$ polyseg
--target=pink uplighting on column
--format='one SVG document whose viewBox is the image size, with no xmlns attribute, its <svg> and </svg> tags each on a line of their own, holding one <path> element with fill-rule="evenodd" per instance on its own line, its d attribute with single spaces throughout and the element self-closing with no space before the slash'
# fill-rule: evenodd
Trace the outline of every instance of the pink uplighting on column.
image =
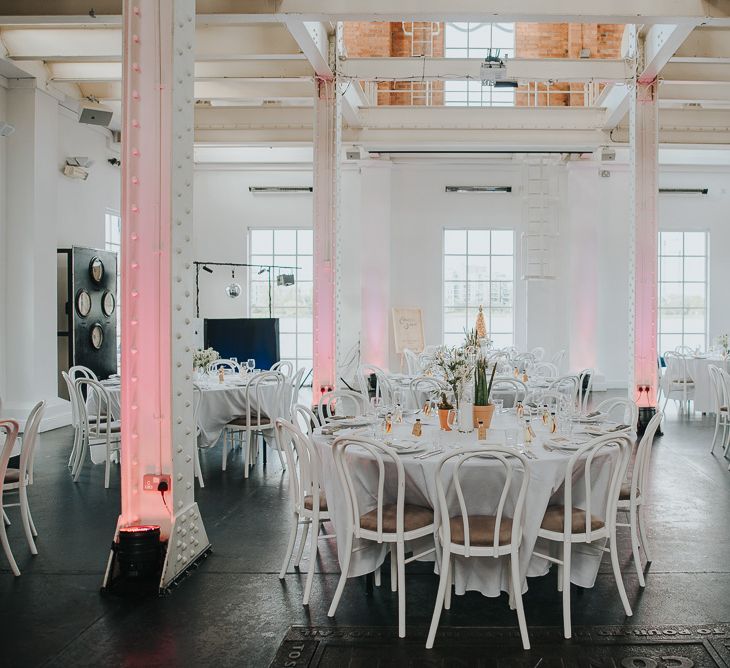
<svg viewBox="0 0 730 668">
<path fill-rule="evenodd" d="M 630 395 L 643 407 L 655 407 L 657 400 L 658 371 L 657 362 L 657 329 L 658 231 L 657 208 L 658 134 L 657 81 L 639 82 L 630 108 L 631 170 L 633 180 L 632 225 L 632 241 L 630 255 L 630 295 L 633 299 L 629 316 L 633 326 L 633 358 Z"/>
</svg>

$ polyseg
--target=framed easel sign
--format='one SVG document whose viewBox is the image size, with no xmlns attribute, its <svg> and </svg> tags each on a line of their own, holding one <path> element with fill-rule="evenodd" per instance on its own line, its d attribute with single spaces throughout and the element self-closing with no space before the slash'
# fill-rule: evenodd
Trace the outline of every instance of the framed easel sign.
<svg viewBox="0 0 730 668">
<path fill-rule="evenodd" d="M 409 349 L 417 353 L 423 352 L 425 345 L 425 340 L 422 316 L 422 312 L 420 308 L 393 308 L 392 312 L 394 332 L 395 347 L 398 354 L 402 354 L 404 349 Z"/>
</svg>

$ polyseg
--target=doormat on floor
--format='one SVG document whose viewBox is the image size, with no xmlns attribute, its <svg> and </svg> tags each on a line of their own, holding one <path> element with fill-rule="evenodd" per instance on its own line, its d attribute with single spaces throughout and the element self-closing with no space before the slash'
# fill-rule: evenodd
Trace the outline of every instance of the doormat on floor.
<svg viewBox="0 0 730 668">
<path fill-rule="evenodd" d="M 270 668 L 405 668 L 458 667 L 508 668 L 693 668 L 730 667 L 730 624 L 703 626 L 613 626 L 573 627 L 573 639 L 565 640 L 562 635 L 562 628 L 532 627 L 529 631 L 532 650 L 523 651 L 517 628 L 486 627 L 444 628 L 437 633 L 434 650 L 425 650 L 427 627 L 407 627 L 408 638 L 398 639 L 396 627 L 290 627 Z"/>
</svg>

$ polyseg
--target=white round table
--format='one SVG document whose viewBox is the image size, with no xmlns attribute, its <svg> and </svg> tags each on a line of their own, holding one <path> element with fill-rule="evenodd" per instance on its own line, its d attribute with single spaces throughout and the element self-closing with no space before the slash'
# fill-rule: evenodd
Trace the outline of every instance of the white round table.
<svg viewBox="0 0 730 668">
<path fill-rule="evenodd" d="M 730 367 L 727 359 L 724 360 L 718 356 L 690 357 L 687 362 L 688 370 L 695 382 L 694 395 L 694 410 L 704 413 L 715 413 L 715 402 L 708 369 L 708 365 L 713 365 L 718 366 L 726 371 L 730 371 Z"/>
<path fill-rule="evenodd" d="M 539 540 L 537 534 L 548 505 L 563 503 L 562 488 L 566 465 L 573 451 L 548 451 L 542 443 L 552 436 L 538 427 L 536 440 L 528 447 L 530 479 L 526 501 L 523 541 L 520 551 L 520 571 L 530 577 L 542 576 L 548 572 L 550 563 L 539 557 L 532 557 L 535 551 L 558 556 L 555 543 Z M 470 434 L 440 431 L 435 420 L 424 418 L 422 440 L 431 448 L 444 448 L 444 454 L 421 459 L 414 455 L 402 454 L 406 480 L 405 503 L 437 508 L 435 477 L 440 458 L 450 451 L 462 447 L 504 443 L 504 429 L 517 427 L 516 416 L 511 412 L 495 416 L 487 442 L 479 442 L 475 431 Z M 487 596 L 499 596 L 501 591 L 510 591 L 509 563 L 506 558 L 493 559 L 456 557 L 455 590 L 458 595 L 470 590 L 476 590 Z M 331 516 L 338 536 L 344 536 L 346 529 L 346 505 L 344 493 L 337 476 L 331 447 L 334 438 L 315 433 L 314 439 L 321 456 L 325 491 Z M 468 508 L 473 513 L 493 511 L 495 502 L 490 493 L 489 481 L 502 471 L 487 461 L 473 460 L 472 468 L 462 480 L 466 498 L 479 500 Z M 583 587 L 593 587 L 603 554 L 600 541 L 590 545 L 574 544 L 571 582 Z M 357 457 L 357 479 L 360 489 L 358 501 L 362 513 L 375 507 L 375 496 L 372 491 L 377 484 L 377 471 L 374 460 L 363 450 L 357 452 L 353 447 L 347 455 Z M 350 564 L 350 578 L 372 572 L 383 563 L 388 547 L 369 541 L 356 541 Z M 600 454 L 596 460 L 598 474 L 594 480 L 592 502 L 597 507 L 603 506 L 608 492 L 608 466 L 602 466 Z M 412 424 L 395 425 L 391 437 L 409 438 Z M 433 546 L 433 537 L 428 537 L 410 548 L 417 554 Z M 574 485 L 574 506 L 583 506 L 583 485 Z M 587 435 L 575 433 L 574 440 L 588 440 Z M 389 490 L 386 481 L 386 490 L 395 501 L 395 489 Z M 458 514 L 458 506 L 454 498 L 453 513 Z M 344 541 L 338 541 L 338 549 L 344 549 Z M 434 560 L 436 556 L 432 553 L 425 559 Z M 516 497 L 518 484 L 512 488 Z M 610 455 L 604 454 L 604 464 Z M 582 428 L 576 424 L 575 432 Z"/>
</svg>

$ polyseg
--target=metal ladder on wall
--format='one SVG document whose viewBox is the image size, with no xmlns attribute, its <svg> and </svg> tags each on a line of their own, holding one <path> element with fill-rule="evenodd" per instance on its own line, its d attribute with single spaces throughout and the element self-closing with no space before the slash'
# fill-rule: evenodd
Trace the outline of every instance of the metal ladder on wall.
<svg viewBox="0 0 730 668">
<path fill-rule="evenodd" d="M 402 28 L 405 35 L 410 38 L 411 46 L 411 57 L 434 57 L 434 38 L 441 33 L 441 24 L 437 22 L 410 22 L 402 21 Z M 410 82 L 411 105 L 422 106 L 428 106 L 432 105 L 433 81 L 419 81 Z"/>
</svg>

